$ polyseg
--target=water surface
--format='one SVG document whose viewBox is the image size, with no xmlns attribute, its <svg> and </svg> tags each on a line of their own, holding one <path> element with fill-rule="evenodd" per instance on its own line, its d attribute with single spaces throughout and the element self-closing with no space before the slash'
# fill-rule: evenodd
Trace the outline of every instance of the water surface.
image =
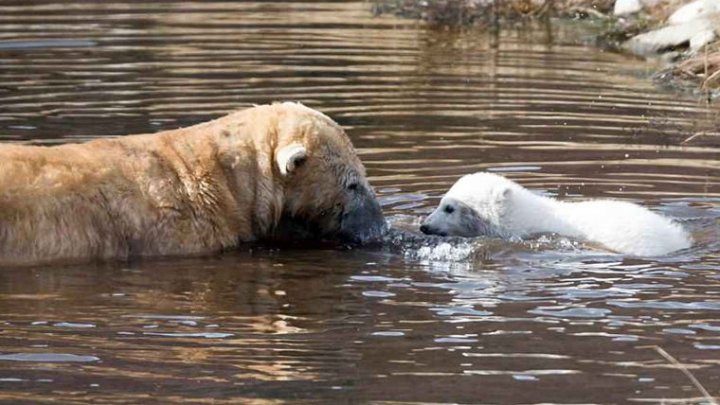
<svg viewBox="0 0 720 405">
<path fill-rule="evenodd" d="M 245 249 L 219 257 L 148 261 L 138 263 L 0 270 L 0 401 L 15 403 L 69 402 L 158 403 L 204 402 L 391 401 L 453 403 L 603 403 L 701 401 L 701 393 L 652 347 L 659 346 L 683 363 L 713 395 L 720 395 L 720 170 L 716 110 L 695 98 L 656 90 L 647 77 L 653 69 L 636 59 L 583 46 L 591 37 L 575 26 L 528 27 L 490 32 L 433 30 L 411 21 L 372 16 L 368 2 L 64 2 L 7 0 L 0 3 L 0 141 L 48 144 L 174 128 L 214 118 L 238 108 L 279 100 L 297 100 L 327 113 L 346 127 L 366 166 L 392 225 L 412 232 L 459 175 L 478 170 L 498 171 L 537 191 L 569 200 L 603 196 L 637 202 L 680 220 L 698 240 L 693 249 L 659 259 L 623 258 L 562 238 L 543 238 L 526 242 L 472 241 L 446 244 L 400 241 L 391 249 Z"/>
</svg>

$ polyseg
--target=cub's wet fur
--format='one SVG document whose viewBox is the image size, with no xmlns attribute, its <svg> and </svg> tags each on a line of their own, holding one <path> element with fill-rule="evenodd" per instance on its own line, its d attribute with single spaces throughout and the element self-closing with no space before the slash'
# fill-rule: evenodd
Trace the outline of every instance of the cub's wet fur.
<svg viewBox="0 0 720 405">
<path fill-rule="evenodd" d="M 533 193 L 514 182 L 499 175 L 490 173 L 476 173 L 463 177 L 454 184 L 441 201 L 439 206 L 425 219 L 420 229 L 427 234 L 464 236 L 468 237 L 483 235 L 502 238 L 523 237 L 540 233 L 553 233 L 597 243 L 612 251 L 628 255 L 649 256 L 662 255 L 690 247 L 693 241 L 688 233 L 678 224 L 641 206 L 626 202 L 610 200 L 595 200 L 580 202 L 564 202 Z"/>
</svg>

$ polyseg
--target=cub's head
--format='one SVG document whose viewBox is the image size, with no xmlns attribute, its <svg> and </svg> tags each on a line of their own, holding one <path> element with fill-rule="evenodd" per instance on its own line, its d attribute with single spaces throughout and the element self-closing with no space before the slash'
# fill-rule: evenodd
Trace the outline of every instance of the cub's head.
<svg viewBox="0 0 720 405">
<path fill-rule="evenodd" d="M 337 238 L 354 242 L 364 242 L 376 239 L 385 232 L 386 224 L 380 207 L 373 190 L 366 178 L 366 172 L 349 139 L 341 127 L 324 114 L 297 103 L 283 103 L 271 106 L 277 115 L 274 160 L 276 175 L 283 187 L 284 199 L 282 217 L 275 232 L 313 238 Z"/>
<path fill-rule="evenodd" d="M 476 173 L 462 177 L 457 181 L 445 195 L 438 206 L 423 222 L 420 229 L 423 233 L 444 236 L 459 236 L 470 237 L 483 235 L 494 237 L 504 237 L 507 233 L 504 222 L 504 218 L 512 201 L 511 195 L 520 186 L 501 176 L 489 173 Z"/>
</svg>

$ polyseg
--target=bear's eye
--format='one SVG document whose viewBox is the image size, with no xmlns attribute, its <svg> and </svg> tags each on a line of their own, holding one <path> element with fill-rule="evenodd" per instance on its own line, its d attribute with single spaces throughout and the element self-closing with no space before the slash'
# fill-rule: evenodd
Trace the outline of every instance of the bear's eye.
<svg viewBox="0 0 720 405">
<path fill-rule="evenodd" d="M 347 187 L 348 190 L 353 191 L 357 190 L 359 185 L 358 184 L 357 182 L 352 182 L 354 183 L 350 183 Z"/>
<path fill-rule="evenodd" d="M 444 208 L 444 212 L 448 214 L 451 214 L 455 211 L 454 207 L 450 205 L 446 205 Z"/>
</svg>

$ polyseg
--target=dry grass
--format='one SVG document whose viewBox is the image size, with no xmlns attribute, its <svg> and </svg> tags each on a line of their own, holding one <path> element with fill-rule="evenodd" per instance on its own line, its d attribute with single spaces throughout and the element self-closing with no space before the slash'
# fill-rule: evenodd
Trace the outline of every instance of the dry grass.
<svg viewBox="0 0 720 405">
<path fill-rule="evenodd" d="M 709 405 L 718 405 L 718 403 L 715 399 L 700 382 L 685 365 L 680 362 L 661 347 L 657 346 L 648 346 L 644 348 L 649 348 L 653 349 L 677 369 L 681 371 L 702 395 Z"/>
<path fill-rule="evenodd" d="M 662 22 L 660 21 L 667 21 L 667 18 L 675 11 L 683 5 L 689 3 L 694 0 L 660 0 L 656 5 L 645 10 L 651 20 Z"/>
<path fill-rule="evenodd" d="M 695 81 L 700 83 L 703 90 L 710 90 L 720 88 L 720 44 L 717 43 L 704 51 L 676 65 L 671 71 L 674 77 L 687 80 Z"/>
<path fill-rule="evenodd" d="M 557 7 L 560 12 L 566 11 L 567 12 L 571 12 L 575 9 L 591 9 L 604 14 L 608 13 L 612 10 L 615 0 L 555 0 Z"/>
<path fill-rule="evenodd" d="M 377 14 L 392 13 L 408 17 L 421 19 L 437 25 L 458 26 L 477 24 L 483 24 L 500 20 L 508 20 L 540 17 L 545 16 L 574 16 L 579 13 L 597 17 L 606 15 L 612 8 L 615 0 L 448 0 L 375 0 L 373 8 Z"/>
</svg>

